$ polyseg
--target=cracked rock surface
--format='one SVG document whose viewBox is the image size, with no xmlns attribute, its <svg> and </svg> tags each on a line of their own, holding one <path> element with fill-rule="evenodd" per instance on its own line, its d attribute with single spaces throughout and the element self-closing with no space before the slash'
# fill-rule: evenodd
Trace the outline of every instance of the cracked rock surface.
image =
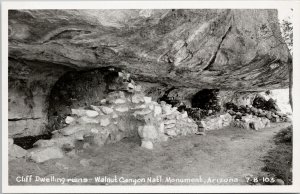
<svg viewBox="0 0 300 194">
<path fill-rule="evenodd" d="M 238 89 L 242 88 L 253 89 L 264 87 L 285 87 L 288 83 L 288 62 L 289 56 L 287 47 L 281 37 L 276 10 L 207 10 L 202 10 L 10 10 L 9 15 L 9 56 L 16 59 L 39 61 L 53 63 L 77 69 L 86 69 L 107 66 L 122 67 L 135 76 L 137 80 L 164 83 L 176 86 L 203 88 L 223 88 Z"/>
</svg>

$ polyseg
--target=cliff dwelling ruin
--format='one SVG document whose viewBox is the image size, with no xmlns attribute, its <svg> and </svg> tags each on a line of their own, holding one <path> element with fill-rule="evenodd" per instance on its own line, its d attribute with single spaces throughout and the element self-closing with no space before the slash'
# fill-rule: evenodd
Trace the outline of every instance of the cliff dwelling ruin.
<svg viewBox="0 0 300 194">
<path fill-rule="evenodd" d="M 222 134 L 225 128 L 235 128 L 238 134 L 260 132 L 277 126 L 290 126 L 292 121 L 291 98 L 289 94 L 291 87 L 292 57 L 280 31 L 277 10 L 267 9 L 258 10 L 220 9 L 175 9 L 173 10 L 9 10 L 9 61 L 8 112 L 9 154 L 12 161 L 24 160 L 39 165 L 49 164 L 54 161 L 75 157 L 83 167 L 91 165 L 91 160 L 83 162 L 81 154 L 89 153 L 93 149 L 107 150 L 111 146 L 117 146 L 119 141 L 125 147 L 130 145 L 133 150 L 140 149 L 139 156 L 150 151 L 156 153 L 175 142 L 180 146 L 179 138 L 214 138 L 214 142 L 222 141 L 210 134 Z M 200 140 L 191 147 L 202 149 Z M 185 147 L 179 149 L 186 149 L 191 144 L 187 143 Z"/>
</svg>

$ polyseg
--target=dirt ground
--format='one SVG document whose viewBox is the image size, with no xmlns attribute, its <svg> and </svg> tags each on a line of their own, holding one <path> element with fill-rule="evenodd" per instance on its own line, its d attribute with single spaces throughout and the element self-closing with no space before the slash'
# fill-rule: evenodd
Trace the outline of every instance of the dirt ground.
<svg viewBox="0 0 300 194">
<path fill-rule="evenodd" d="M 235 184 L 239 185 L 248 184 L 245 177 L 249 175 L 258 176 L 268 176 L 261 170 L 264 166 L 263 158 L 269 150 L 275 148 L 273 137 L 280 130 L 292 124 L 288 123 L 278 123 L 272 125 L 272 127 L 257 131 L 241 129 L 232 127 L 208 132 L 205 136 L 199 135 L 188 136 L 175 138 L 163 143 L 152 150 L 147 150 L 140 147 L 138 139 L 125 139 L 120 142 L 114 144 L 106 145 L 100 149 L 90 149 L 77 153 L 78 156 L 66 157 L 62 159 L 51 160 L 41 164 L 37 164 L 33 162 L 22 159 L 13 160 L 9 162 L 9 185 L 55 185 L 68 184 L 109 185 L 136 184 L 140 185 L 161 184 L 165 185 L 172 184 L 180 185 L 193 184 Z M 32 181 L 20 181 L 23 175 L 24 180 L 26 176 L 32 175 Z M 95 177 L 106 178 L 108 180 L 99 182 L 95 181 Z M 49 178 L 50 182 L 41 182 L 41 178 Z M 115 177 L 118 182 L 113 182 Z"/>
</svg>

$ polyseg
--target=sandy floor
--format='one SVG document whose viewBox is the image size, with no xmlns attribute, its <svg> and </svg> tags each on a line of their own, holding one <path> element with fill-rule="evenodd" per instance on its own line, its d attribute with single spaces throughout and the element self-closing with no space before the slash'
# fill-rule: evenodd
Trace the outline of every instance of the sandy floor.
<svg viewBox="0 0 300 194">
<path fill-rule="evenodd" d="M 38 164 L 24 159 L 18 159 L 9 162 L 9 184 L 28 185 L 49 184 L 61 185 L 60 181 L 65 181 L 64 184 L 90 184 L 94 185 L 115 184 L 148 184 L 176 184 L 180 185 L 185 184 L 247 184 L 244 176 L 250 174 L 256 176 L 265 174 L 261 169 L 264 165 L 262 159 L 270 149 L 274 148 L 273 136 L 281 129 L 291 124 L 288 123 L 281 123 L 260 131 L 247 130 L 235 128 L 227 128 L 220 130 L 207 132 L 206 136 L 196 135 L 176 138 L 162 144 L 151 151 L 140 148 L 138 139 L 125 139 L 120 142 L 102 147 L 101 149 L 88 150 L 78 153 L 79 157 L 68 157 L 61 159 L 48 161 L 42 164 Z M 16 182 L 27 175 L 32 175 L 33 178 L 31 182 Z M 51 179 L 49 183 L 35 181 L 38 177 Z M 104 178 L 106 175 L 107 181 L 96 182 L 94 177 L 100 177 Z M 112 182 L 116 175 L 117 183 L 107 183 L 109 177 Z M 183 182 L 165 182 L 168 180 L 175 180 Z"/>
</svg>

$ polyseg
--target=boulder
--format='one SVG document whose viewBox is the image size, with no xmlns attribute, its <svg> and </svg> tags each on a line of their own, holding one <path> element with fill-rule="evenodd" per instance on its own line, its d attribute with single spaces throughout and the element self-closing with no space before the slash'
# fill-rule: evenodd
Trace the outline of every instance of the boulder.
<svg viewBox="0 0 300 194">
<path fill-rule="evenodd" d="M 105 127 L 106 125 L 107 127 L 110 123 L 110 119 L 107 117 L 102 117 L 104 118 L 100 118 L 100 125 Z"/>
<path fill-rule="evenodd" d="M 90 117 L 95 117 L 99 115 L 100 114 L 96 111 L 91 110 L 77 109 L 71 109 L 73 115 L 77 115 L 79 117 L 87 116 Z"/>
<path fill-rule="evenodd" d="M 141 85 L 136 85 L 135 90 L 137 92 L 141 92 L 142 90 L 142 89 Z"/>
<path fill-rule="evenodd" d="M 75 118 L 68 116 L 67 116 L 65 120 L 66 123 L 69 124 L 70 124 L 75 121 Z"/>
<path fill-rule="evenodd" d="M 65 136 L 68 136 L 75 133 L 76 132 L 83 130 L 85 130 L 84 127 L 85 126 L 79 125 L 72 125 L 68 126 L 64 128 L 59 130 L 59 132 Z"/>
<path fill-rule="evenodd" d="M 250 128 L 255 130 L 259 130 L 263 128 L 264 128 L 264 127 L 263 123 L 259 120 L 255 120 L 249 123 Z"/>
<path fill-rule="evenodd" d="M 40 163 L 53 159 L 63 158 L 64 156 L 64 155 L 61 149 L 57 147 L 45 147 L 41 148 L 34 148 L 30 150 L 29 151 L 29 158 L 34 161 L 38 163 Z"/>
<path fill-rule="evenodd" d="M 71 109 L 71 114 L 74 115 L 81 117 L 82 116 L 86 116 L 86 110 L 82 109 Z"/>
<path fill-rule="evenodd" d="M 152 150 L 153 148 L 153 143 L 150 141 L 146 141 L 142 140 L 141 147 Z"/>
<path fill-rule="evenodd" d="M 112 114 L 112 118 L 116 119 L 117 117 L 118 119 L 118 114 L 114 113 Z"/>
<path fill-rule="evenodd" d="M 131 107 L 132 110 L 143 109 L 144 109 L 148 107 L 144 104 L 140 104 L 142 105 L 139 105 Z"/>
<path fill-rule="evenodd" d="M 34 143 L 34 147 L 42 148 L 43 147 L 57 147 L 62 148 L 66 145 L 73 148 L 75 147 L 75 140 L 79 137 L 77 136 L 82 136 L 86 133 L 83 131 L 78 131 L 69 136 L 62 136 L 53 138 L 49 140 L 43 140 L 41 139 Z"/>
<path fill-rule="evenodd" d="M 206 130 L 213 130 L 220 129 L 222 128 L 230 125 L 232 121 L 232 118 L 230 114 L 226 113 L 226 114 L 218 116 L 211 116 L 204 119 L 203 118 L 202 127 Z"/>
<path fill-rule="evenodd" d="M 162 121 L 159 125 L 159 133 L 163 134 L 164 132 L 164 123 Z"/>
<path fill-rule="evenodd" d="M 162 113 L 166 115 L 168 115 L 172 114 L 172 109 L 171 105 L 167 104 L 166 105 L 162 105 Z"/>
<path fill-rule="evenodd" d="M 138 133 L 140 137 L 144 140 L 153 140 L 158 138 L 158 133 L 155 127 L 156 126 L 150 125 L 146 125 L 144 126 L 140 126 L 138 129 Z"/>
<path fill-rule="evenodd" d="M 144 96 L 141 94 L 134 94 L 132 97 L 132 103 L 136 103 L 135 104 L 139 103 L 143 103 L 144 101 Z"/>
<path fill-rule="evenodd" d="M 94 110 L 94 111 L 101 112 L 101 110 L 99 106 L 90 105 L 90 108 Z"/>
<path fill-rule="evenodd" d="M 166 134 L 169 136 L 177 136 L 176 130 L 174 129 L 166 129 Z"/>
<path fill-rule="evenodd" d="M 88 116 L 82 116 L 84 117 L 80 117 L 77 121 L 78 123 L 83 124 L 87 124 L 91 123 L 96 124 L 100 123 L 99 119 L 87 117 Z"/>
<path fill-rule="evenodd" d="M 150 97 L 148 97 L 144 96 L 144 102 L 147 104 L 152 102 L 152 98 Z"/>
<path fill-rule="evenodd" d="M 9 145 L 8 150 L 8 154 L 10 159 L 18 158 L 22 158 L 26 156 L 27 152 L 26 150 L 15 144 L 11 144 L 13 145 Z"/>
<path fill-rule="evenodd" d="M 185 110 L 182 114 L 182 118 L 187 118 L 188 116 L 187 112 Z"/>
<path fill-rule="evenodd" d="M 122 104 L 126 103 L 126 100 L 124 99 L 117 99 L 113 102 L 116 104 Z"/>
<path fill-rule="evenodd" d="M 127 91 L 132 92 L 134 92 L 135 86 L 131 83 L 130 82 L 127 86 Z"/>
<path fill-rule="evenodd" d="M 93 139 L 93 143 L 99 146 L 100 146 L 104 145 L 108 138 L 110 134 L 110 133 L 109 129 L 105 128 L 104 128 L 100 130 L 99 129 L 99 133 L 95 134 L 92 139 Z"/>
<path fill-rule="evenodd" d="M 234 120 L 232 123 L 233 126 L 240 128 L 246 129 L 250 129 L 249 123 L 246 122 L 241 120 Z"/>
<path fill-rule="evenodd" d="M 140 110 L 134 112 L 133 114 L 134 116 L 139 115 L 146 115 L 151 113 L 153 111 L 147 108 L 144 109 Z"/>
<path fill-rule="evenodd" d="M 54 138 L 50 140 L 48 140 L 40 139 L 33 144 L 34 147 L 49 147 L 56 146 L 57 144 L 57 143 Z"/>
<path fill-rule="evenodd" d="M 161 106 L 157 105 L 155 106 L 154 107 L 154 115 L 155 117 L 162 114 L 162 110 Z"/>
<path fill-rule="evenodd" d="M 95 117 L 99 115 L 100 114 L 96 111 L 90 110 L 86 110 L 86 115 L 89 117 Z"/>
<path fill-rule="evenodd" d="M 125 93 L 122 91 L 113 91 L 115 92 L 111 92 L 107 95 L 106 100 L 107 102 L 112 104 L 116 103 L 116 100 L 121 99 L 125 99 Z"/>
<path fill-rule="evenodd" d="M 105 106 L 101 106 L 100 109 L 101 109 L 103 113 L 108 114 L 109 114 L 113 113 L 113 109 L 109 107 Z"/>
<path fill-rule="evenodd" d="M 116 111 L 121 112 L 125 112 L 129 111 L 129 110 L 128 106 L 119 106 L 115 108 Z"/>
</svg>

